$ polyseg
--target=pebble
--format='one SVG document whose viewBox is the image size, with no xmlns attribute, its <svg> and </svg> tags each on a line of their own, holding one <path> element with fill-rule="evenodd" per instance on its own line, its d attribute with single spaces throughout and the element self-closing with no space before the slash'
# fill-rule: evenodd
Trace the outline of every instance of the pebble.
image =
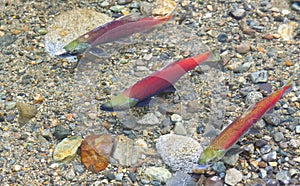
<svg viewBox="0 0 300 186">
<path fill-rule="evenodd" d="M 245 43 L 242 43 L 236 47 L 236 51 L 241 54 L 247 54 L 250 50 L 250 44 L 247 42 L 243 42 Z"/>
<path fill-rule="evenodd" d="M 61 125 L 57 125 L 55 128 L 55 132 L 54 130 L 53 134 L 57 140 L 60 140 L 65 138 L 70 135 L 71 135 L 71 134 L 70 130 L 69 130 L 65 128 Z"/>
<path fill-rule="evenodd" d="M 183 135 L 183 136 L 187 135 L 187 131 L 182 122 L 176 122 L 175 125 L 174 129 L 174 133 L 178 135 Z"/>
<path fill-rule="evenodd" d="M 212 166 L 212 169 L 217 172 L 222 172 L 226 170 L 226 168 L 223 162 L 214 162 Z"/>
<path fill-rule="evenodd" d="M 275 141 L 278 142 L 280 142 L 283 138 L 284 140 L 284 136 L 282 132 L 278 132 L 273 135 L 275 136 L 273 136 Z"/>
<path fill-rule="evenodd" d="M 122 181 L 124 174 L 125 173 L 117 173 L 115 177 L 116 180 L 118 181 Z"/>
<path fill-rule="evenodd" d="M 177 185 L 188 186 L 195 186 L 196 184 L 193 180 L 191 176 L 188 174 L 181 172 L 176 172 L 171 178 L 167 180 L 166 185 L 167 186 L 173 186 Z"/>
<path fill-rule="evenodd" d="M 132 182 L 136 182 L 137 181 L 136 174 L 131 172 L 128 172 L 128 176 Z"/>
<path fill-rule="evenodd" d="M 241 181 L 242 181 L 243 175 L 240 171 L 234 168 L 230 168 L 232 169 L 228 169 L 226 172 L 225 181 L 226 184 L 231 185 L 235 185 Z"/>
<path fill-rule="evenodd" d="M 243 64 L 232 70 L 236 73 L 240 73 L 247 72 L 250 68 L 252 63 L 251 62 L 247 62 Z"/>
<path fill-rule="evenodd" d="M 144 151 L 147 147 L 147 143 L 142 140 L 137 140 L 135 141 L 123 135 L 120 135 L 116 137 L 114 144 L 114 150 L 112 156 L 115 159 L 119 162 L 119 164 L 126 166 L 128 166 L 136 164 L 138 160 L 142 155 Z"/>
<path fill-rule="evenodd" d="M 230 156 L 224 156 L 222 159 L 224 162 L 225 163 L 228 165 L 233 166 L 236 164 L 239 158 L 239 154 L 234 154 Z"/>
<path fill-rule="evenodd" d="M 268 72 L 264 70 L 261 71 L 255 72 L 254 72 L 250 74 L 250 77 L 253 83 L 266 83 L 268 79 Z"/>
<path fill-rule="evenodd" d="M 168 169 L 161 167 L 147 167 L 144 173 L 145 177 L 146 176 L 152 180 L 156 180 L 161 182 L 162 183 L 166 183 L 168 179 L 172 177 L 172 175 L 169 171 Z"/>
<path fill-rule="evenodd" d="M 263 155 L 262 158 L 264 161 L 269 162 L 275 161 L 277 159 L 277 155 L 276 151 L 270 151 L 272 152 Z"/>
<path fill-rule="evenodd" d="M 7 122 L 10 122 L 14 120 L 16 116 L 14 112 L 8 112 L 6 118 Z"/>
<path fill-rule="evenodd" d="M 100 171 L 104 169 L 108 166 L 108 160 L 112 151 L 113 145 L 113 139 L 112 135 L 108 134 L 101 135 L 97 135 L 93 134 L 95 135 L 90 135 L 85 138 L 82 143 L 80 147 L 81 162 L 82 162 L 87 169 L 95 173 Z"/>
<path fill-rule="evenodd" d="M 66 138 L 56 145 L 55 149 L 54 150 L 53 157 L 54 161 L 58 162 L 62 162 L 65 163 L 69 162 L 73 159 L 74 159 L 77 153 L 77 151 L 80 145 L 81 145 L 82 139 L 80 136 L 71 136 L 73 137 Z"/>
<path fill-rule="evenodd" d="M 138 124 L 143 125 L 155 125 L 159 124 L 159 120 L 155 115 L 154 113 L 149 113 L 145 115 L 144 115 L 141 120 L 137 121 Z"/>
<path fill-rule="evenodd" d="M 14 109 L 16 106 L 16 102 L 12 101 L 9 101 L 5 103 L 5 108 L 7 111 L 10 110 Z"/>
<path fill-rule="evenodd" d="M 251 91 L 253 92 L 248 93 L 246 97 L 246 102 L 248 105 L 252 105 L 263 99 L 263 97 L 262 93 L 255 91 Z"/>
<path fill-rule="evenodd" d="M 171 134 L 161 136 L 157 141 L 156 146 L 158 152 L 162 158 L 165 164 L 169 166 L 173 171 L 181 171 L 185 173 L 190 173 L 195 166 L 197 166 L 198 159 L 203 149 L 201 145 L 195 140 L 193 138 L 179 135 Z"/>
<path fill-rule="evenodd" d="M 181 122 L 182 121 L 182 117 L 180 115 L 176 114 L 172 114 L 171 117 L 171 121 L 175 123 L 176 122 Z"/>
<path fill-rule="evenodd" d="M 297 125 L 295 131 L 297 134 L 300 134 L 300 125 Z"/>
<path fill-rule="evenodd" d="M 271 146 L 267 145 L 264 146 L 260 148 L 260 152 L 263 154 L 265 154 L 271 151 Z"/>
<path fill-rule="evenodd" d="M 269 114 L 267 114 L 263 116 L 264 121 L 268 124 L 270 125 L 277 126 L 279 125 L 281 121 L 280 122 L 280 118 L 278 114 L 274 112 L 275 113 Z"/>
<path fill-rule="evenodd" d="M 289 184 L 291 180 L 291 178 L 289 172 L 285 170 L 282 170 L 276 174 L 276 179 L 280 181 L 284 184 Z"/>
<path fill-rule="evenodd" d="M 245 17 L 246 15 L 246 10 L 244 9 L 239 9 L 241 8 L 237 9 L 232 12 L 231 11 L 231 15 L 236 19 L 239 20 Z"/>
<path fill-rule="evenodd" d="M 16 103 L 18 110 L 19 113 L 18 122 L 21 128 L 24 125 L 37 114 L 37 110 L 36 106 L 30 104 L 19 102 Z"/>
<path fill-rule="evenodd" d="M 123 5 L 128 4 L 132 2 L 132 0 L 118 0 L 118 4 Z"/>
<path fill-rule="evenodd" d="M 227 41 L 228 40 L 228 36 L 226 34 L 222 33 L 220 34 L 219 34 L 217 38 L 219 42 L 222 42 L 223 43 Z"/>
<path fill-rule="evenodd" d="M 267 175 L 267 171 L 263 169 L 260 169 L 259 173 L 259 177 L 263 178 L 264 179 Z"/>
</svg>

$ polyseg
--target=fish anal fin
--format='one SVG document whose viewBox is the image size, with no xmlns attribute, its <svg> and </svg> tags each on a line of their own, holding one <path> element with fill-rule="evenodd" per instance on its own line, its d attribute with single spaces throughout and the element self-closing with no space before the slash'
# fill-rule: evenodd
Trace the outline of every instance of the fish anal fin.
<svg viewBox="0 0 300 186">
<path fill-rule="evenodd" d="M 148 106 L 151 100 L 151 96 L 150 98 L 145 99 L 139 102 L 134 106 L 136 107 L 143 107 Z"/>
<path fill-rule="evenodd" d="M 173 85 L 170 85 L 170 86 L 157 93 L 156 95 L 166 93 L 173 93 L 177 90 L 176 89 Z"/>
</svg>

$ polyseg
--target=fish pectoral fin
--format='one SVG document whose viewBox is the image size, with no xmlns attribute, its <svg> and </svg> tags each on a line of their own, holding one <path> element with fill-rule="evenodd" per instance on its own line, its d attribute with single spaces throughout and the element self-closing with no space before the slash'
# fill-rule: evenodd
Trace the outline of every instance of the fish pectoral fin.
<svg viewBox="0 0 300 186">
<path fill-rule="evenodd" d="M 90 48 L 88 52 L 97 57 L 108 57 L 108 55 L 102 48 L 98 47 L 94 47 Z"/>
<path fill-rule="evenodd" d="M 241 154 L 239 153 L 243 152 L 243 149 L 237 145 L 235 145 L 235 146 L 231 148 L 227 151 L 226 152 L 224 156 L 231 156 L 237 154 Z"/>
<path fill-rule="evenodd" d="M 170 86 L 157 93 L 156 95 L 166 93 L 173 93 L 177 90 L 176 89 L 173 85 L 170 85 Z"/>
<path fill-rule="evenodd" d="M 151 100 L 151 96 L 150 98 L 148 98 L 138 102 L 135 106 L 136 107 L 143 107 L 148 106 Z"/>
</svg>

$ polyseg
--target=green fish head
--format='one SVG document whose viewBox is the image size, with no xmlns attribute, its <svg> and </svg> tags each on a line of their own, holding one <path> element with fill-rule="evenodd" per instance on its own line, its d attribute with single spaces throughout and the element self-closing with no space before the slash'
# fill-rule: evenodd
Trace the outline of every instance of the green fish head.
<svg viewBox="0 0 300 186">
<path fill-rule="evenodd" d="M 199 164 L 201 165 L 205 165 L 212 161 L 216 161 L 220 159 L 224 156 L 225 152 L 224 150 L 217 150 L 213 149 L 210 147 L 207 148 L 202 152 L 198 161 Z"/>
<path fill-rule="evenodd" d="M 77 40 L 75 40 L 71 42 L 70 43 L 63 47 L 66 51 L 67 53 L 72 54 L 80 54 L 82 53 L 90 47 L 90 44 L 89 44 L 85 42 L 80 42 Z"/>
<path fill-rule="evenodd" d="M 100 108 L 101 110 L 110 111 L 125 110 L 130 108 L 134 106 L 138 103 L 138 100 L 134 98 L 130 98 L 126 96 L 122 95 L 117 95 L 119 96 L 113 96 L 111 100 L 102 105 L 101 106 Z"/>
</svg>

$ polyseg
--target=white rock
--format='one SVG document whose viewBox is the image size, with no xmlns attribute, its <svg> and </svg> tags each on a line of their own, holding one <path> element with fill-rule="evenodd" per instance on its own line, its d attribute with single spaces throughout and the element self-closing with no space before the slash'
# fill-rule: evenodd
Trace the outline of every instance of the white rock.
<svg viewBox="0 0 300 186">
<path fill-rule="evenodd" d="M 241 181 L 242 181 L 243 176 L 241 172 L 234 168 L 232 168 L 228 170 L 227 169 L 225 179 L 225 183 L 229 185 L 235 185 Z"/>
<path fill-rule="evenodd" d="M 167 169 L 160 167 L 148 167 L 145 171 L 145 175 L 151 179 L 151 180 L 155 180 L 159 181 L 163 183 L 166 183 L 167 180 L 172 177 L 172 175 Z"/>
</svg>

